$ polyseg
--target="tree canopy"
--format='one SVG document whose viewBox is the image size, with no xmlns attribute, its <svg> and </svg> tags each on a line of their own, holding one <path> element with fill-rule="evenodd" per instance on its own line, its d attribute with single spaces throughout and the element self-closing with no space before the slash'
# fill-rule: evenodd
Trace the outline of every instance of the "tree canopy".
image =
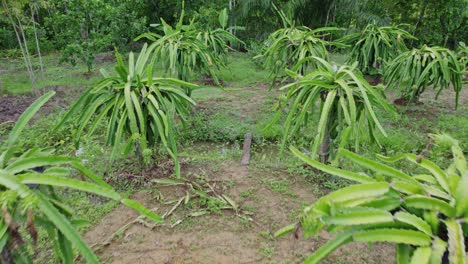
<svg viewBox="0 0 468 264">
<path fill-rule="evenodd" d="M 275 11 L 274 6 L 282 9 L 299 24 L 312 28 L 327 26 L 343 27 L 353 31 L 362 30 L 369 22 L 384 26 L 406 24 L 406 30 L 416 36 L 417 40 L 412 41 L 411 46 L 426 44 L 443 46 L 454 49 L 460 41 L 465 41 L 468 37 L 468 11 L 466 0 L 419 0 L 415 1 L 401 0 L 358 0 L 245 0 L 192 0 L 185 3 L 186 20 L 196 17 L 199 24 L 209 27 L 217 23 L 218 11 L 226 8 L 230 9 L 230 25 L 246 26 L 246 30 L 237 32 L 238 37 L 247 42 L 263 40 L 271 33 L 281 27 L 281 19 Z M 169 24 L 175 23 L 180 15 L 183 0 L 131 0 L 127 1 L 117 0 L 71 0 L 67 1 L 55 0 L 2 0 L 0 12 L 0 49 L 14 49 L 19 47 L 14 35 L 14 29 L 5 14 L 13 14 L 16 23 L 21 22 L 24 27 L 26 39 L 34 34 L 33 26 L 37 26 L 40 47 L 47 50 L 61 50 L 71 43 L 80 44 L 85 40 L 92 43 L 97 38 L 109 46 L 125 47 L 129 45 L 135 37 L 146 30 L 151 23 L 159 23 L 161 17 Z M 34 45 L 33 41 L 27 45 Z"/>
</svg>

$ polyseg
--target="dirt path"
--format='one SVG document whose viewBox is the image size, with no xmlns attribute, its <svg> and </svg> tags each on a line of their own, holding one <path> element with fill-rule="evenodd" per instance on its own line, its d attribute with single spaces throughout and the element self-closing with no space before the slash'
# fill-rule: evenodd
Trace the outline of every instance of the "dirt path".
<svg viewBox="0 0 468 264">
<path fill-rule="evenodd" d="M 99 248 L 99 254 L 103 262 L 109 263 L 298 263 L 332 237 L 323 231 L 317 238 L 296 239 L 291 235 L 276 239 L 271 235 L 278 229 L 295 221 L 297 214 L 302 207 L 313 202 L 322 193 L 317 193 L 318 188 L 300 176 L 290 175 L 286 170 L 264 165 L 259 156 L 254 154 L 250 167 L 241 166 L 238 155 L 220 159 L 216 148 L 209 150 L 205 148 L 191 150 L 196 154 L 207 154 L 208 159 L 187 158 L 188 165 L 182 171 L 183 177 L 194 181 L 211 183 L 217 195 L 226 195 L 238 205 L 240 214 L 228 209 L 199 216 L 188 216 L 204 207 L 192 197 L 189 203 L 179 206 L 164 223 L 168 225 L 151 228 L 139 223 L 134 224 L 124 232 L 115 237 L 110 243 Z M 324 263 L 393 263 L 393 248 L 387 245 L 378 244 L 369 249 L 366 244 L 356 244 L 343 247 L 327 259 Z M 223 98 L 216 100 L 216 105 L 222 104 L 243 112 L 245 118 L 255 118 L 268 96 L 267 87 L 259 85 L 248 89 L 249 96 L 245 96 L 245 91 L 229 93 Z M 122 206 L 107 215 L 100 223 L 89 230 L 85 236 L 88 243 L 99 245 L 120 228 L 138 217 L 133 211 Z M 153 185 L 134 195 L 135 199 L 163 214 L 173 206 L 163 203 L 179 199 L 187 194 L 187 186 L 158 187 Z M 233 152 L 239 152 L 239 146 L 233 146 Z M 204 101 L 203 107 L 210 107 L 210 103 Z"/>
</svg>

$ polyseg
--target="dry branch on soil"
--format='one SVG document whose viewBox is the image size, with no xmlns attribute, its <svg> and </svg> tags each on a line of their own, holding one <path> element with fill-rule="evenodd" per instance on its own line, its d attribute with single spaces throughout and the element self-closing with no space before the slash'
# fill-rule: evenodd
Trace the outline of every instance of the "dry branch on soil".
<svg viewBox="0 0 468 264">
<path fill-rule="evenodd" d="M 238 217 L 258 225 L 260 225 L 248 215 L 252 213 L 243 210 L 233 199 L 216 189 L 219 181 L 212 181 L 211 185 L 208 181 L 199 182 L 186 179 L 181 179 L 175 180 L 165 178 L 167 179 L 153 179 L 152 182 L 157 184 L 159 188 L 179 186 L 183 186 L 186 188 L 185 195 L 174 200 L 164 201 L 162 195 L 158 195 L 157 200 L 161 200 L 161 203 L 167 205 L 173 205 L 162 215 L 163 219 L 167 219 L 182 205 L 186 205 L 191 201 L 198 198 L 202 208 L 196 211 L 191 211 L 172 223 L 147 223 L 141 215 L 123 225 L 109 236 L 101 242 L 96 243 L 91 246 L 96 251 L 111 244 L 116 238 L 123 237 L 126 231 L 130 229 L 135 224 L 140 224 L 149 229 L 152 230 L 157 227 L 166 227 L 173 228 L 181 223 L 186 219 L 190 217 L 196 217 L 223 210 L 232 210 Z M 214 201 L 212 202 L 218 206 L 213 207 L 210 203 L 200 202 L 200 200 L 209 201 Z M 150 210 L 155 212 L 159 209 L 157 207 Z M 217 189 L 223 189 L 221 185 Z"/>
</svg>

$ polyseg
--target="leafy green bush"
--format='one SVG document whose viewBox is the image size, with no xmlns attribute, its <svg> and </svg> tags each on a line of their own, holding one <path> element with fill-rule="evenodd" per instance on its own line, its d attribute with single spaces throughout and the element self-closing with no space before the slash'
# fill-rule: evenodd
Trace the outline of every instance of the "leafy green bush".
<svg viewBox="0 0 468 264">
<path fill-rule="evenodd" d="M 163 33 L 162 35 L 150 32 L 140 35 L 136 40 L 143 38 L 147 38 L 153 42 L 149 48 L 154 50 L 153 60 L 159 64 L 173 76 L 186 81 L 190 80 L 195 74 L 205 74 L 211 76 L 215 83 L 219 84 L 219 67 L 225 66 L 226 54 L 229 47 L 228 42 L 242 42 L 227 31 L 227 11 L 223 10 L 220 14 L 219 20 L 221 27 L 216 29 L 203 31 L 197 28 L 194 19 L 187 25 L 183 25 L 184 13 L 183 9 L 178 22 L 174 27 L 167 24 L 165 20 L 161 18 L 161 25 L 155 25 L 157 30 Z"/>
<path fill-rule="evenodd" d="M 412 35 L 406 31 L 397 27 L 380 27 L 375 24 L 369 24 L 360 32 L 350 34 L 342 38 L 340 41 L 351 46 L 352 48 L 349 60 L 351 63 L 355 61 L 359 62 L 359 67 L 362 72 L 366 74 L 372 74 L 381 73 L 387 63 L 394 59 L 401 51 L 408 51 L 404 41 L 406 39 L 415 39 Z"/>
<path fill-rule="evenodd" d="M 458 56 L 461 67 L 463 67 L 463 72 L 465 75 L 468 70 L 468 48 L 464 42 L 459 42 L 459 44 L 457 50 L 457 56 Z"/>
<path fill-rule="evenodd" d="M 279 11 L 283 21 L 284 27 L 270 34 L 264 45 L 264 51 L 255 58 L 263 61 L 264 67 L 270 70 L 274 83 L 279 75 L 283 74 L 286 68 L 290 68 L 298 62 L 309 57 L 318 57 L 324 59 L 328 59 L 328 53 L 326 47 L 328 43 L 322 39 L 328 32 L 338 30 L 335 28 L 318 28 L 313 30 L 304 26 L 296 26 L 292 20 L 287 18 L 283 12 Z M 296 69 L 303 74 L 309 68 L 315 69 L 319 66 L 316 60 L 308 60 L 303 63 Z"/>
<path fill-rule="evenodd" d="M 112 76 L 102 69 L 104 79 L 88 90 L 80 97 L 57 127 L 61 126 L 72 116 L 79 113 L 78 130 L 76 137 L 77 142 L 81 140 L 81 135 L 88 125 L 91 125 L 87 131 L 90 136 L 102 121 L 107 119 L 106 143 L 113 146 L 112 158 L 115 158 L 121 149 L 122 143 L 127 140 L 124 155 L 128 154 L 132 147 L 140 158 L 145 160 L 150 157 L 153 150 L 150 148 L 162 143 L 169 154 L 175 161 L 177 175 L 180 175 L 180 167 L 177 157 L 177 150 L 174 127 L 175 117 L 179 117 L 183 121 L 189 113 L 191 105 L 196 103 L 185 94 L 184 89 L 194 89 L 196 85 L 170 78 L 153 77 L 154 61 L 148 63 L 152 49 L 145 44 L 136 61 L 132 52 L 129 56 L 128 66 L 124 63 L 120 54 L 116 52 L 117 64 L 115 70 L 117 74 Z"/>
<path fill-rule="evenodd" d="M 459 95 L 462 88 L 462 81 L 463 69 L 456 55 L 448 49 L 440 47 L 430 47 L 425 45 L 421 48 L 402 53 L 392 61 L 385 71 L 384 79 L 389 88 L 399 89 L 403 98 L 409 101 L 417 101 L 420 95 L 425 91 L 428 86 L 432 86 L 437 92 L 436 99 L 442 91 L 452 85 L 453 89 L 456 94 L 455 102 L 458 107 Z"/>
<path fill-rule="evenodd" d="M 313 159 L 317 159 L 320 150 L 320 157 L 322 162 L 326 162 L 333 145 L 338 145 L 346 148 L 352 141 L 356 150 L 365 135 L 368 134 L 372 142 L 378 142 L 375 135 L 377 127 L 385 136 L 386 134 L 373 109 L 379 107 L 388 111 L 394 112 L 393 107 L 387 103 L 384 97 L 379 93 L 378 89 L 371 86 L 357 69 L 356 63 L 352 66 L 341 66 L 336 69 L 328 62 L 318 57 L 311 57 L 301 61 L 288 73 L 295 81 L 280 88 L 286 91 L 285 102 L 281 102 L 276 117 L 272 123 L 276 122 L 287 108 L 288 113 L 284 125 L 284 131 L 282 143 L 283 150 L 289 138 L 297 136 L 301 129 L 308 126 L 316 112 L 320 116 L 315 137 L 312 144 L 311 153 Z M 302 67 L 305 60 L 314 61 L 318 68 L 303 76 L 297 73 L 297 69 Z"/>
<path fill-rule="evenodd" d="M 365 242 L 390 242 L 396 244 L 397 263 L 446 263 L 447 253 L 449 262 L 455 264 L 462 264 L 467 262 L 465 247 L 468 236 L 468 171 L 467 162 L 457 141 L 447 135 L 431 135 L 437 144 L 450 146 L 453 157 L 452 163 L 444 170 L 422 155 L 402 154 L 392 157 L 377 156 L 386 163 L 394 163 L 401 160 L 408 160 L 419 169 L 410 174 L 398 168 L 365 158 L 344 149 L 340 150 L 340 156 L 366 169 L 358 173 L 340 169 L 319 163 L 292 147 L 292 152 L 300 159 L 315 168 L 331 174 L 357 183 L 326 195 L 304 210 L 300 223 L 306 237 L 316 234 L 325 227 L 330 231 L 338 234 L 306 259 L 304 263 L 317 263 L 339 247 L 352 241 Z M 293 229 L 293 225 L 278 231 L 277 236 Z"/>
<path fill-rule="evenodd" d="M 243 30 L 243 27 L 228 27 L 229 18 L 227 9 L 225 7 L 219 14 L 219 23 L 220 27 L 213 29 L 208 29 L 204 31 L 200 31 L 197 38 L 201 39 L 212 53 L 220 59 L 223 63 L 225 65 L 227 58 L 227 52 L 231 49 L 228 44 L 236 45 L 244 43 L 230 32 L 235 29 L 238 30 Z"/>
<path fill-rule="evenodd" d="M 96 36 L 88 40 L 83 41 L 66 45 L 61 51 L 61 56 L 59 60 L 59 64 L 65 62 L 69 63 L 73 66 L 77 65 L 79 61 L 86 64 L 88 73 L 89 73 L 93 70 L 96 54 L 102 51 L 108 47 L 110 43 L 110 38 L 107 36 Z"/>
<path fill-rule="evenodd" d="M 0 204 L 2 212 L 0 219 L 0 247 L 2 263 L 32 263 L 31 256 L 25 248 L 30 244 L 36 244 L 38 237 L 38 230 L 44 230 L 49 241 L 53 241 L 55 249 L 54 253 L 60 258 L 63 263 L 73 263 L 75 255 L 74 246 L 88 263 L 98 263 L 98 259 L 82 239 L 76 230 L 78 226 L 85 224 L 82 220 L 73 217 L 73 210 L 63 203 L 54 191 L 54 187 L 62 187 L 90 193 L 118 201 L 156 222 L 161 221 L 161 217 L 147 209 L 135 201 L 124 198 L 101 178 L 90 171 L 76 159 L 54 155 L 53 151 L 36 147 L 23 151 L 18 148 L 16 144 L 19 135 L 25 128 L 28 122 L 43 104 L 54 95 L 54 92 L 49 92 L 38 99 L 22 114 L 5 142 L 0 148 Z M 70 177 L 70 167 L 76 169 L 86 180 L 77 180 Z"/>
</svg>

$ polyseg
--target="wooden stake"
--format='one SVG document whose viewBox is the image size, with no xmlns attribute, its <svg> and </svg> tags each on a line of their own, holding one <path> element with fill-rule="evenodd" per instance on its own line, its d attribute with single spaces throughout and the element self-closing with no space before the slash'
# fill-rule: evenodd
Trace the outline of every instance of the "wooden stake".
<svg viewBox="0 0 468 264">
<path fill-rule="evenodd" d="M 243 148 L 243 155 L 241 161 L 241 165 L 246 166 L 244 165 L 248 165 L 250 160 L 250 150 L 252 139 L 252 135 L 251 133 L 247 133 L 245 136 L 245 138 Z"/>
</svg>

